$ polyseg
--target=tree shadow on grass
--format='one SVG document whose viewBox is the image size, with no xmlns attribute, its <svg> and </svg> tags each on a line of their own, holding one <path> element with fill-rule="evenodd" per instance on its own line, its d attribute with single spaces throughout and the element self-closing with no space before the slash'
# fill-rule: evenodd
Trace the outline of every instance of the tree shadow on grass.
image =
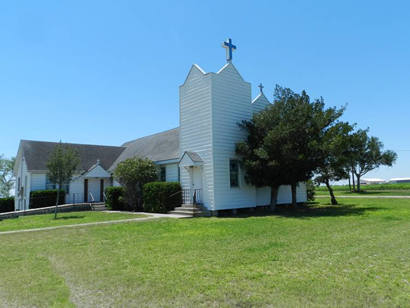
<svg viewBox="0 0 410 308">
<path fill-rule="evenodd" d="M 286 217 L 301 218 L 329 217 L 346 216 L 360 216 L 373 211 L 381 210 L 383 208 L 377 207 L 360 207 L 353 204 L 328 205 L 324 206 L 319 206 L 313 205 L 307 204 L 309 205 L 299 205 L 295 208 L 288 206 L 278 206 L 274 214 L 278 216 Z"/>
<path fill-rule="evenodd" d="M 342 191 L 338 191 L 336 192 L 340 195 L 359 195 L 357 196 L 364 195 L 374 195 L 383 194 L 387 192 L 391 192 L 392 191 L 384 190 L 381 190 L 377 191 L 362 191 L 358 192 Z M 336 196 L 337 198 L 337 195 Z"/>
<path fill-rule="evenodd" d="M 318 206 L 318 202 L 313 202 L 306 204 L 298 204 L 296 208 L 289 205 L 278 205 L 273 213 L 267 208 L 263 207 L 252 210 L 247 209 L 239 210 L 235 216 L 231 211 L 223 211 L 219 217 L 228 218 L 245 218 L 249 217 L 272 216 L 299 218 L 331 217 L 346 216 L 359 216 L 364 215 L 368 212 L 384 209 L 379 207 L 360 207 L 354 204 L 327 205 L 323 206 Z"/>
<path fill-rule="evenodd" d="M 71 216 L 57 216 L 56 220 L 61 220 L 76 219 L 81 219 L 86 217 L 82 215 L 73 215 Z"/>
</svg>

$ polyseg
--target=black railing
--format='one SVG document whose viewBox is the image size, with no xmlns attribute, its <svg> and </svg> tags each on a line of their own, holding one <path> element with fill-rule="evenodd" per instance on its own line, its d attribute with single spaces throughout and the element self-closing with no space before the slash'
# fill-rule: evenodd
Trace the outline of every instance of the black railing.
<svg viewBox="0 0 410 308">
<path fill-rule="evenodd" d="M 183 204 L 202 204 L 202 202 L 201 189 L 183 189 L 182 192 L 182 200 Z"/>
</svg>

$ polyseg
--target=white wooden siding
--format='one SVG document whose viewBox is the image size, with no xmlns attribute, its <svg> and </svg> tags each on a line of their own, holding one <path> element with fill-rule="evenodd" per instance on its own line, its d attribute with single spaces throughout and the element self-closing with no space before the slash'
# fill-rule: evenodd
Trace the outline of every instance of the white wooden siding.
<svg viewBox="0 0 410 308">
<path fill-rule="evenodd" d="M 31 175 L 29 171 L 28 170 L 27 165 L 24 159 L 24 157 L 20 156 L 19 158 L 18 156 L 18 161 L 16 162 L 18 165 L 16 177 L 15 198 L 15 210 L 18 209 L 22 210 L 27 209 L 29 209 L 29 205 L 31 186 Z M 17 195 L 19 191 L 17 186 L 18 184 L 18 180 L 20 177 L 21 188 L 22 186 L 24 190 L 24 194 L 21 196 Z"/>
<path fill-rule="evenodd" d="M 213 75 L 212 90 L 212 130 L 214 169 L 215 205 L 215 210 L 256 206 L 256 202 L 255 187 L 246 184 L 242 170 L 239 170 L 239 187 L 230 187 L 230 182 L 229 161 L 236 158 L 235 149 L 236 143 L 244 139 L 246 133 L 237 125 L 243 120 L 248 120 L 252 117 L 251 94 L 251 85 L 243 80 L 233 64 L 229 63 L 222 68 L 217 74 Z"/>
<path fill-rule="evenodd" d="M 180 88 L 180 155 L 186 151 L 192 151 L 198 153 L 202 159 L 204 163 L 202 170 L 202 180 L 203 202 L 206 207 L 212 209 L 214 202 L 213 195 L 214 197 L 212 149 L 212 100 L 211 89 L 212 83 L 211 76 L 215 75 L 211 73 L 206 74 L 194 64 L 191 69 L 184 84 Z M 181 186 L 185 189 L 190 188 L 190 176 L 186 168 L 180 168 L 180 178 Z"/>
<path fill-rule="evenodd" d="M 256 206 L 262 206 L 269 205 L 271 200 L 270 201 L 271 196 L 270 195 L 271 191 L 270 187 L 256 188 Z M 287 204 L 291 203 L 291 189 L 290 185 L 283 185 L 279 187 L 278 193 L 277 204 Z M 307 200 L 306 187 L 305 183 L 299 183 L 297 187 L 296 198 L 297 202 L 306 202 Z"/>
</svg>

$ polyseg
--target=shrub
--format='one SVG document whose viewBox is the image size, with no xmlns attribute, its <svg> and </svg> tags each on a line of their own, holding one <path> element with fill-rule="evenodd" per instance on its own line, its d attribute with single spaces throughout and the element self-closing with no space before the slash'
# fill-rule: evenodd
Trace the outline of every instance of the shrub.
<svg viewBox="0 0 410 308">
<path fill-rule="evenodd" d="M 30 192 L 30 209 L 40 208 L 45 207 L 55 206 L 56 202 L 57 194 L 57 189 L 53 190 L 42 190 L 34 191 Z M 58 204 L 65 204 L 65 191 L 60 189 L 59 200 Z"/>
<path fill-rule="evenodd" d="M 181 185 L 177 182 L 152 182 L 144 185 L 143 190 L 143 203 L 144 211 L 148 212 L 165 213 L 172 210 L 176 207 L 181 205 L 182 201 Z"/>
<path fill-rule="evenodd" d="M 105 202 L 108 207 L 112 210 L 128 210 L 128 206 L 127 205 L 125 201 L 124 203 L 124 188 L 119 186 L 110 186 L 105 189 L 105 194 L 106 200 Z"/>
<path fill-rule="evenodd" d="M 152 181 L 155 181 L 158 177 L 158 169 L 154 162 L 146 158 L 133 157 L 120 162 L 114 170 L 114 176 L 121 185 L 125 188 L 124 193 L 124 198 L 127 203 L 130 210 L 142 210 L 142 195 L 143 185 Z"/>
<path fill-rule="evenodd" d="M 14 210 L 14 197 L 8 197 L 6 198 L 0 198 L 0 213 L 7 212 L 15 211 Z"/>
<path fill-rule="evenodd" d="M 312 180 L 310 179 L 306 182 L 307 196 L 307 200 L 310 201 L 314 201 L 315 197 L 315 186 Z"/>
</svg>

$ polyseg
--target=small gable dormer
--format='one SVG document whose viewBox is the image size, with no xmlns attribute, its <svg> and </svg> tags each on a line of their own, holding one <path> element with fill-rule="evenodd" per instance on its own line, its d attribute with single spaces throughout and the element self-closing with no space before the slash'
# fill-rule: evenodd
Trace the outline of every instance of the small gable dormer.
<svg viewBox="0 0 410 308">
<path fill-rule="evenodd" d="M 268 106 L 271 105 L 271 104 L 262 91 L 261 91 L 259 95 L 254 99 L 252 101 L 252 114 L 256 113 L 263 110 Z"/>
</svg>

